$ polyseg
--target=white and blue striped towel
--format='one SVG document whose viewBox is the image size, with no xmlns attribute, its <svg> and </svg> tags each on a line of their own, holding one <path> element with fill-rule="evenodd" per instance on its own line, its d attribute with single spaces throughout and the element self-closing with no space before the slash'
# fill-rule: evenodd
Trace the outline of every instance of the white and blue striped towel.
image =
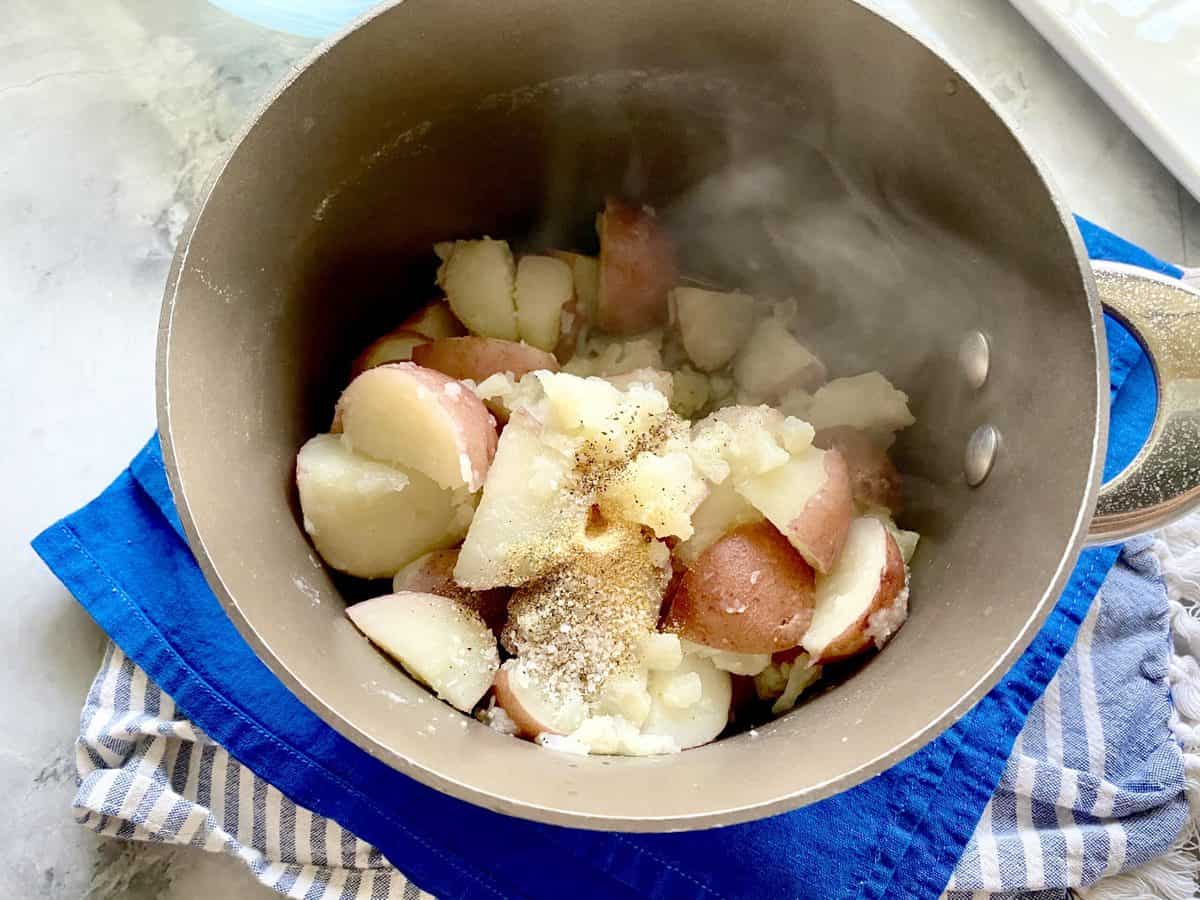
<svg viewBox="0 0 1200 900">
<path fill-rule="evenodd" d="M 950 898 L 1033 892 L 1038 899 L 1066 897 L 1066 891 L 1142 865 L 1176 845 L 1171 865 L 1105 881 L 1126 891 L 1113 897 L 1194 897 L 1195 859 L 1178 851 L 1178 838 L 1190 815 L 1177 787 L 1185 771 L 1199 769 L 1200 671 L 1194 657 L 1172 655 L 1170 617 L 1192 624 L 1180 600 L 1195 602 L 1200 591 L 1200 539 L 1184 538 L 1193 574 L 1174 572 L 1175 596 L 1169 604 L 1153 550 L 1167 547 L 1144 540 L 1129 544 L 1082 625 L 1076 644 L 1029 718 L 1002 779 L 946 889 Z M 104 835 L 184 845 L 235 855 L 263 882 L 285 896 L 310 900 L 354 900 L 427 897 L 371 847 L 334 823 L 298 806 L 240 764 L 183 717 L 169 698 L 115 646 L 110 645 L 83 710 L 77 756 L 80 781 L 75 804 L 78 821 Z M 1200 518 L 1176 529 L 1176 535 L 1200 534 Z M 1200 651 L 1200 626 L 1190 624 L 1188 631 Z"/>
</svg>

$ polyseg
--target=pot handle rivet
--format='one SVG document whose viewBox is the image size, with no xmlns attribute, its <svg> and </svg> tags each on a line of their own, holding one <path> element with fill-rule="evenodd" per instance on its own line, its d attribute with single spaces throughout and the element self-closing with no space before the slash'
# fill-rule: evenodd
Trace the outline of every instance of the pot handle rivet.
<svg viewBox="0 0 1200 900">
<path fill-rule="evenodd" d="M 979 486 L 988 476 L 993 467 L 1000 443 L 1000 435 L 996 428 L 988 423 L 976 428 L 968 440 L 964 458 L 964 473 L 967 484 L 972 487 Z"/>
<path fill-rule="evenodd" d="M 969 385 L 976 390 L 982 388 L 988 377 L 990 366 L 990 348 L 987 338 L 982 332 L 974 331 L 964 336 L 959 349 L 959 358 L 960 364 Z"/>
</svg>

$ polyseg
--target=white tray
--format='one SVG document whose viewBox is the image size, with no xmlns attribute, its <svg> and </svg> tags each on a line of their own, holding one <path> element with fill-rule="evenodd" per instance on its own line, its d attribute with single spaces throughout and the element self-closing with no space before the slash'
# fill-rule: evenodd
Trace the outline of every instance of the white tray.
<svg viewBox="0 0 1200 900">
<path fill-rule="evenodd" d="M 1200 200 L 1200 0 L 1011 0 L 1012 3 L 1113 109 L 1192 194 Z"/>
</svg>

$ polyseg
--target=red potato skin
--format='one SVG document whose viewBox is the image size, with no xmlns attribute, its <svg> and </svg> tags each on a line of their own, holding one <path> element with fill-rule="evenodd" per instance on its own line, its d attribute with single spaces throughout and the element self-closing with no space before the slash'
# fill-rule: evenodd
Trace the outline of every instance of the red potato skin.
<svg viewBox="0 0 1200 900">
<path fill-rule="evenodd" d="M 827 476 L 825 483 L 788 525 L 787 537 L 818 572 L 829 573 L 842 551 L 854 513 L 848 467 L 840 451 L 833 449 L 825 452 L 824 461 Z"/>
<path fill-rule="evenodd" d="M 430 302 L 403 321 L 397 330 L 413 331 L 433 339 L 455 337 L 467 334 L 467 330 L 450 309 L 448 304 L 443 298 Z"/>
<path fill-rule="evenodd" d="M 465 336 L 441 339 L 413 348 L 413 360 L 416 364 L 438 371 L 458 380 L 471 379 L 477 383 L 494 374 L 506 372 L 518 377 L 536 370 L 558 371 L 559 365 L 554 355 L 523 343 L 487 337 Z"/>
<path fill-rule="evenodd" d="M 868 621 L 872 614 L 889 606 L 905 587 L 906 569 L 899 548 L 891 534 L 884 529 L 884 535 L 887 545 L 885 561 L 881 572 L 879 588 L 871 602 L 863 613 L 837 637 L 832 640 L 817 654 L 813 655 L 812 664 L 825 664 L 842 660 L 861 654 L 874 645 L 867 633 Z"/>
<path fill-rule="evenodd" d="M 735 528 L 708 547 L 679 581 L 673 595 L 664 626 L 686 639 L 709 647 L 741 653 L 772 653 L 798 646 L 811 622 L 814 602 L 815 581 L 813 569 L 772 524 L 764 521 Z M 760 574 L 753 584 L 748 578 L 755 570 Z M 729 612 L 745 607 L 743 612 Z"/>
<path fill-rule="evenodd" d="M 488 626 L 496 635 L 500 634 L 507 619 L 507 604 L 512 590 L 503 588 L 481 591 L 473 591 L 458 585 L 453 578 L 453 570 L 458 558 L 458 549 L 444 549 L 430 552 L 405 568 L 397 575 L 393 587 L 394 592 L 406 591 L 433 594 L 455 600 L 478 612 Z"/>
<path fill-rule="evenodd" d="M 636 334 L 666 323 L 668 315 L 668 294 L 679 277 L 672 242 L 650 210 L 637 208 L 610 197 L 598 221 L 600 243 L 599 282 L 596 323 L 601 330 L 616 335 Z"/>
<path fill-rule="evenodd" d="M 533 741 L 540 733 L 561 734 L 561 732 L 545 727 L 526 711 L 509 684 L 509 673 L 507 669 L 501 668 L 496 674 L 493 684 L 493 692 L 496 703 L 506 712 L 518 729 L 518 735 Z"/>
<path fill-rule="evenodd" d="M 865 508 L 879 507 L 888 509 L 895 518 L 903 511 L 902 478 L 885 450 L 864 431 L 850 426 L 838 426 L 818 431 L 814 439 L 814 445 L 822 449 L 837 449 L 846 463 L 854 502 Z"/>
</svg>

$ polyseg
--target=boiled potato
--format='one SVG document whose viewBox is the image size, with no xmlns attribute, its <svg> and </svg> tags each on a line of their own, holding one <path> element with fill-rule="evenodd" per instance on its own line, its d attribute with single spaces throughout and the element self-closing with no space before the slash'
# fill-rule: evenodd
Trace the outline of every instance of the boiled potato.
<svg viewBox="0 0 1200 900">
<path fill-rule="evenodd" d="M 466 334 L 466 330 L 462 323 L 457 319 L 445 300 L 429 302 L 402 322 L 398 330 L 404 330 L 421 334 L 431 339 L 460 336 Z"/>
<path fill-rule="evenodd" d="M 736 528 L 706 548 L 682 577 L 671 599 L 664 626 L 685 639 L 712 648 L 750 654 L 767 654 L 799 645 L 812 618 L 814 590 L 813 570 L 780 532 L 767 521 Z"/>
<path fill-rule="evenodd" d="M 540 426 L 524 411 L 515 412 L 502 434 L 479 504 L 455 566 L 454 577 L 458 584 L 476 590 L 525 584 L 560 565 L 585 528 L 589 507 L 562 489 L 571 477 L 572 459 L 540 440 Z"/>
<path fill-rule="evenodd" d="M 438 285 L 445 291 L 450 308 L 456 316 L 473 334 L 513 341 L 520 339 L 514 298 L 516 266 L 507 242 L 485 238 L 480 240 L 456 241 L 448 251 L 437 274 Z"/>
<path fill-rule="evenodd" d="M 809 390 L 822 383 L 826 375 L 826 368 L 822 361 L 792 335 L 781 318 L 776 316 L 759 320 L 735 360 L 733 369 L 734 379 L 742 393 L 761 400 L 775 399 L 788 390 L 799 388 Z"/>
<path fill-rule="evenodd" d="M 351 452 L 337 435 L 328 434 L 315 436 L 302 447 L 297 458 L 296 477 L 305 529 L 321 557 L 333 568 L 363 578 L 388 577 L 415 558 L 432 549 L 447 546 L 461 540 L 473 512 L 466 496 L 443 489 L 420 473 L 371 461 Z"/>
<path fill-rule="evenodd" d="M 372 368 L 355 378 L 339 398 L 337 414 L 345 441 L 357 452 L 383 462 L 403 465 L 422 473 L 444 488 L 466 487 L 470 492 L 481 488 L 496 449 L 497 435 L 494 419 L 477 396 L 459 382 L 441 373 L 406 361 Z"/>
<path fill-rule="evenodd" d="M 596 325 L 607 333 L 621 335 L 637 334 L 663 324 L 667 320 L 668 294 L 678 277 L 672 243 L 650 209 L 633 207 L 611 198 L 597 221 L 601 247 L 597 298 Z"/>
<path fill-rule="evenodd" d="M 382 596 L 353 605 L 346 610 L 347 615 L 360 631 L 418 680 L 430 687 L 438 697 L 465 712 L 470 711 L 484 696 L 491 686 L 500 664 L 496 639 L 478 614 L 452 599 L 431 594 L 406 592 Z"/>
<path fill-rule="evenodd" d="M 818 577 L 811 625 L 801 644 L 815 663 L 825 663 L 860 654 L 873 645 L 881 648 L 907 617 L 907 574 L 898 546 L 883 522 L 873 517 L 861 517 L 852 522 L 845 546 L 837 565 L 829 574 Z"/>
<path fill-rule="evenodd" d="M 368 346 L 352 365 L 352 373 L 355 377 L 368 369 L 384 364 L 411 360 L 414 348 L 430 342 L 431 338 L 421 333 L 404 329 L 397 329 L 382 336 Z"/>
<path fill-rule="evenodd" d="M 494 680 L 493 689 L 497 704 L 503 708 L 522 736 L 532 739 L 543 733 L 562 735 L 569 734 L 581 725 L 587 713 L 586 705 L 578 698 L 565 699 L 557 703 L 550 699 L 550 692 L 534 678 L 519 660 L 509 660 L 501 667 Z"/>
<path fill-rule="evenodd" d="M 522 256 L 517 265 L 515 284 L 515 295 L 518 329 L 521 339 L 533 346 L 547 352 L 555 351 L 563 337 L 570 329 L 564 331 L 562 321 L 565 308 L 575 300 L 573 276 L 570 265 L 552 256 Z"/>
<path fill-rule="evenodd" d="M 722 368 L 731 360 L 747 341 L 754 326 L 754 301 L 752 297 L 739 293 L 723 293 L 680 285 L 670 292 L 670 306 L 685 352 L 699 370 L 709 372 Z"/>
<path fill-rule="evenodd" d="M 397 593 L 405 591 L 435 594 L 453 599 L 478 612 L 494 633 L 499 634 L 507 618 L 507 604 L 511 592 L 506 589 L 475 591 L 459 586 L 453 579 L 453 572 L 460 552 L 456 549 L 441 549 L 424 554 L 401 568 L 393 577 L 393 591 Z"/>
<path fill-rule="evenodd" d="M 652 671 L 649 676 L 648 689 L 652 700 L 649 712 L 642 726 L 643 734 L 671 737 L 681 750 L 709 743 L 722 732 L 728 723 L 732 698 L 731 675 L 716 668 L 709 660 L 686 655 L 678 667 L 670 671 Z"/>
<path fill-rule="evenodd" d="M 737 486 L 739 492 L 782 532 L 813 568 L 820 572 L 829 572 L 839 557 L 854 513 L 848 472 L 845 462 L 838 451 L 811 448 L 783 465 L 749 479 Z"/>
<path fill-rule="evenodd" d="M 913 424 L 915 420 L 908 408 L 908 397 L 879 372 L 870 372 L 855 376 L 836 379 L 815 390 L 804 417 L 819 431 L 837 426 L 849 426 L 869 432 L 889 442 L 894 433 Z"/>
<path fill-rule="evenodd" d="M 550 252 L 552 256 L 567 264 L 572 269 L 574 293 L 579 305 L 576 312 L 584 322 L 595 321 L 599 282 L 599 262 L 598 258 L 572 252 L 555 250 Z"/>
<path fill-rule="evenodd" d="M 849 426 L 835 426 L 816 433 L 813 444 L 822 449 L 837 449 L 846 463 L 853 500 L 860 510 L 883 509 L 896 516 L 902 511 L 902 487 L 901 478 L 884 447 L 866 431 Z"/>
<path fill-rule="evenodd" d="M 478 383 L 497 373 L 509 373 L 517 378 L 529 372 L 539 370 L 558 371 L 559 365 L 555 356 L 528 344 L 486 337 L 466 336 L 438 340 L 415 347 L 412 354 L 413 361 L 418 365 L 441 372 L 455 379 L 469 379 Z"/>
</svg>

